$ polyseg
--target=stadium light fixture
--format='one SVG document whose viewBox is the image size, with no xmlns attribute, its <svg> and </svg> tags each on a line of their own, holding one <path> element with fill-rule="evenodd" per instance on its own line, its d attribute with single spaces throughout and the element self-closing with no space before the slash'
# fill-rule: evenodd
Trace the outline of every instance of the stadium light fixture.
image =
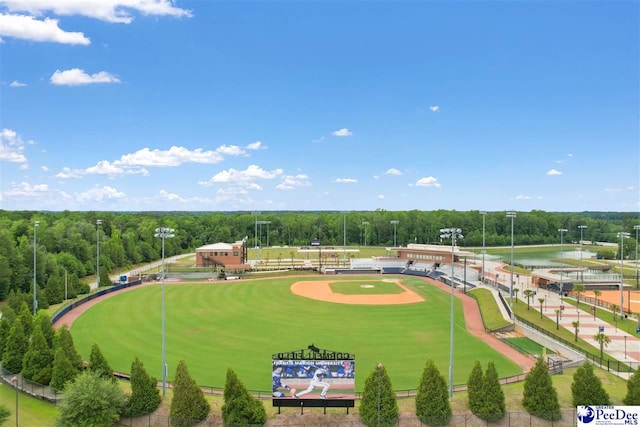
<svg viewBox="0 0 640 427">
<path fill-rule="evenodd" d="M 398 223 L 399 225 L 399 221 L 397 220 L 391 220 L 390 223 L 393 224 L 394 228 L 394 249 L 397 245 L 396 234 L 396 228 Z"/>
<path fill-rule="evenodd" d="M 96 288 L 100 288 L 100 242 L 99 235 L 100 225 L 102 224 L 102 220 L 97 218 L 96 223 L 96 263 L 97 267 L 96 268 Z"/>
<path fill-rule="evenodd" d="M 33 314 L 35 315 L 37 311 L 38 304 L 37 299 L 37 244 L 37 229 L 39 225 L 39 221 L 34 221 L 34 239 L 33 246 L 34 254 L 33 252 L 34 259 L 33 266 L 34 264 L 33 285 Z"/>
<path fill-rule="evenodd" d="M 581 268 L 585 268 L 583 266 L 583 246 L 582 248 L 583 242 L 583 231 L 588 227 L 585 225 L 579 225 L 578 227 L 580 231 L 580 264 Z M 584 283 L 584 272 L 582 272 L 581 275 L 581 282 Z"/>
<path fill-rule="evenodd" d="M 640 225 L 634 225 L 633 229 L 635 230 L 636 238 L 635 256 L 636 274 L 636 291 L 639 287 L 639 280 L 638 259 L 638 233 L 640 229 Z"/>
<path fill-rule="evenodd" d="M 175 237 L 174 230 L 173 228 L 160 227 L 155 229 L 154 237 L 160 237 L 162 241 L 162 311 L 161 315 L 162 319 L 162 373 L 162 391 L 163 397 L 166 396 L 166 388 L 168 368 L 166 361 L 166 331 L 165 308 L 165 239 Z"/>
<path fill-rule="evenodd" d="M 624 286 L 624 239 L 631 235 L 627 232 L 620 232 L 617 234 L 620 239 L 620 265 L 621 269 L 620 278 L 620 313 L 622 316 L 624 304 L 623 290 Z"/>
<path fill-rule="evenodd" d="M 440 239 L 448 238 L 452 238 L 451 267 L 451 279 L 450 283 L 451 289 L 450 314 L 450 349 L 449 372 L 449 396 L 451 401 L 453 394 L 453 370 L 454 340 L 453 342 L 454 334 L 454 251 L 456 238 L 463 238 L 462 230 L 458 228 L 447 228 L 439 230 L 441 231 Z"/>
<path fill-rule="evenodd" d="M 560 270 L 560 295 L 562 295 L 563 289 L 563 277 L 562 273 L 563 265 L 563 233 L 569 231 L 565 228 L 561 228 L 557 230 L 560 234 L 560 265 L 561 263 Z"/>
<path fill-rule="evenodd" d="M 483 244 L 482 251 L 482 280 L 484 283 L 485 273 L 485 251 L 486 253 L 485 246 L 485 221 L 487 213 L 486 211 L 479 211 L 480 215 L 482 215 L 483 221 L 483 229 L 482 240 Z"/>
<path fill-rule="evenodd" d="M 511 219 L 511 241 L 510 264 L 510 312 L 511 320 L 514 320 L 513 307 L 513 297 L 514 299 L 513 290 L 513 286 L 514 280 L 513 282 L 514 259 L 514 220 L 516 216 L 516 212 L 512 210 L 507 212 L 506 216 Z"/>
</svg>

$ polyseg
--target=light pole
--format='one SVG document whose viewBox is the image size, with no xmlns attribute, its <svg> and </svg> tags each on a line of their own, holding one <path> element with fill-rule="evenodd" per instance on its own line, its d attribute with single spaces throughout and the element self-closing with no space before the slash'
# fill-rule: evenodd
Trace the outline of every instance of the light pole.
<svg viewBox="0 0 640 427">
<path fill-rule="evenodd" d="M 579 225 L 578 227 L 580 230 L 580 264 L 581 268 L 584 268 L 583 263 L 583 246 L 582 248 L 583 242 L 583 230 L 588 227 L 585 225 Z M 584 283 L 584 272 L 582 272 L 581 275 L 581 282 Z"/>
<path fill-rule="evenodd" d="M 620 259 L 621 263 L 620 286 L 620 314 L 622 315 L 623 311 L 623 307 L 624 300 L 623 296 L 624 278 L 624 238 L 630 237 L 628 232 L 618 232 L 618 236 L 620 239 Z"/>
<path fill-rule="evenodd" d="M 463 238 L 462 230 L 458 228 L 447 228 L 439 230 L 441 233 L 440 238 L 451 238 L 452 242 L 451 263 L 452 263 L 451 278 L 451 283 L 450 281 L 451 289 L 450 314 L 450 349 L 449 372 L 449 396 L 451 401 L 453 394 L 453 365 L 454 343 L 453 339 L 454 337 L 454 251 L 456 238 Z"/>
<path fill-rule="evenodd" d="M 557 230 L 560 232 L 561 243 L 560 241 L 560 265 L 561 263 L 560 270 L 560 295 L 562 295 L 563 289 L 563 277 L 562 273 L 563 263 L 563 233 L 568 231 L 567 229 L 561 228 Z"/>
<path fill-rule="evenodd" d="M 254 218 L 255 223 L 254 236 L 254 250 L 256 250 L 258 245 L 257 244 L 257 235 L 258 225 L 258 221 L 257 219 L 260 214 L 260 211 L 252 211 L 252 215 L 256 218 Z M 257 258 L 257 251 L 256 253 L 256 260 Z"/>
<path fill-rule="evenodd" d="M 34 221 L 34 239 L 33 246 L 34 254 L 33 252 L 34 260 L 33 291 L 33 311 L 34 315 L 36 314 L 38 305 L 37 300 L 37 250 L 36 252 L 37 246 L 37 229 L 39 225 L 39 221 Z"/>
<path fill-rule="evenodd" d="M 168 367 L 166 361 L 166 331 L 165 308 L 165 239 L 175 237 L 174 229 L 163 227 L 155 228 L 155 233 L 154 237 L 160 237 L 162 241 L 162 311 L 161 315 L 162 319 L 162 387 L 163 398 L 166 394 L 166 387 Z"/>
<path fill-rule="evenodd" d="M 483 235 L 482 242 L 483 246 L 482 251 L 482 280 L 484 283 L 485 271 L 485 221 L 487 212 L 485 211 L 479 211 L 480 215 L 482 215 L 483 221 Z"/>
<path fill-rule="evenodd" d="M 340 211 L 343 215 L 343 257 L 345 265 L 346 267 L 346 217 L 347 213 L 350 213 L 347 211 Z"/>
<path fill-rule="evenodd" d="M 19 410 L 18 401 L 18 395 L 19 397 L 18 388 L 18 378 L 17 376 L 13 376 L 10 381 L 14 384 L 16 394 L 15 397 L 15 401 L 16 405 L 15 414 L 16 427 L 18 427 L 19 423 L 18 422 L 18 408 Z"/>
<path fill-rule="evenodd" d="M 364 244 L 365 248 L 367 246 L 366 241 L 367 243 L 367 225 L 369 225 L 369 222 L 367 221 L 363 221 L 362 223 L 364 227 Z"/>
<path fill-rule="evenodd" d="M 396 227 L 399 222 L 398 220 L 393 220 L 389 222 L 394 225 L 394 247 L 398 246 L 397 245 L 396 236 Z"/>
<path fill-rule="evenodd" d="M 640 225 L 634 225 L 633 229 L 635 230 L 636 234 L 636 240 L 635 255 L 636 275 L 636 291 L 639 287 L 639 280 L 638 259 L 638 233 L 640 229 Z"/>
<path fill-rule="evenodd" d="M 264 223 L 266 225 L 271 223 L 268 221 L 261 220 L 256 222 L 259 226 L 259 242 L 260 242 L 259 246 L 260 250 L 259 249 L 260 254 L 260 258 L 261 258 L 262 242 L 261 243 L 262 236 L 261 232 L 262 226 Z M 267 233 L 267 242 L 268 240 L 268 231 Z"/>
<path fill-rule="evenodd" d="M 99 235 L 100 225 L 102 224 L 102 220 L 97 218 L 96 223 L 96 234 L 97 252 L 96 259 L 97 263 L 96 274 L 96 287 L 99 288 L 100 286 L 100 242 Z"/>
<path fill-rule="evenodd" d="M 510 258 L 511 256 L 510 263 L 510 303 L 511 319 L 514 320 L 513 309 L 513 280 L 514 258 L 514 219 L 516 216 L 516 212 L 512 210 L 507 212 L 506 216 L 511 219 L 511 249 Z"/>
<path fill-rule="evenodd" d="M 383 367 L 382 363 L 378 363 L 377 367 L 378 377 L 378 396 L 377 402 L 378 406 L 377 419 L 377 426 L 379 427 L 380 425 L 381 409 L 381 371 Z"/>
</svg>

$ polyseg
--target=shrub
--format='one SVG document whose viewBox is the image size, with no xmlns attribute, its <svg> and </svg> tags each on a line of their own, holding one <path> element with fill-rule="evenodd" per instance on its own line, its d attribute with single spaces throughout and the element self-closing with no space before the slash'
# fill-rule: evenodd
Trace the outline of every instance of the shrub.
<svg viewBox="0 0 640 427">
<path fill-rule="evenodd" d="M 553 385 L 548 370 L 548 366 L 541 356 L 537 361 L 535 366 L 530 370 L 525 379 L 523 394 L 523 406 L 527 412 L 543 419 L 554 421 L 561 419 L 561 414 L 556 390 Z"/>
<path fill-rule="evenodd" d="M 378 426 L 387 427 L 392 426 L 397 422 L 399 414 L 399 410 L 395 394 L 392 387 L 391 381 L 385 368 L 382 364 L 378 364 L 376 368 L 370 373 L 366 380 L 361 402 L 360 403 L 359 412 L 361 420 L 366 426 Z"/>
<path fill-rule="evenodd" d="M 131 375 L 130 379 L 131 389 L 131 395 L 129 401 L 129 410 L 132 416 L 136 416 L 153 412 L 158 408 L 162 400 L 157 384 L 157 380 L 147 373 L 142 362 L 136 357 L 131 366 Z"/>
<path fill-rule="evenodd" d="M 210 405 L 205 399 L 201 389 L 192 378 L 184 361 L 185 360 L 181 360 L 176 369 L 174 384 L 173 396 L 170 409 L 170 418 L 172 426 L 179 427 L 186 427 L 198 423 L 206 418 L 210 410 Z"/>
<path fill-rule="evenodd" d="M 451 419 L 452 413 L 447 387 L 447 383 L 432 360 L 428 359 L 417 391 L 416 400 L 416 414 L 421 421 L 426 424 L 432 426 L 436 426 L 447 425 Z"/>
<path fill-rule="evenodd" d="M 224 392 L 224 403 L 222 407 L 222 417 L 225 424 L 230 425 L 260 425 L 265 423 L 267 418 L 266 412 L 262 403 L 251 395 L 232 369 L 228 367 L 227 371 Z"/>
</svg>

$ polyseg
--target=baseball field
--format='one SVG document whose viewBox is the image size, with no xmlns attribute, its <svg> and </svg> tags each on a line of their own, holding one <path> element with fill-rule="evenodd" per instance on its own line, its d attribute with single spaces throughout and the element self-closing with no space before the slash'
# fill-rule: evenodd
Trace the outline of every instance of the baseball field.
<svg viewBox="0 0 640 427">
<path fill-rule="evenodd" d="M 268 392 L 271 386 L 271 354 L 305 348 L 312 343 L 318 348 L 353 353 L 356 357 L 356 390 L 361 392 L 366 377 L 380 362 L 385 363 L 395 390 L 417 388 L 426 359 L 433 359 L 444 377 L 448 379 L 450 338 L 450 293 L 420 278 L 376 276 L 344 277 L 311 276 L 256 280 L 244 280 L 196 283 L 167 283 L 165 287 L 166 315 L 166 351 L 170 382 L 179 360 L 185 360 L 192 376 L 199 385 L 223 387 L 227 368 L 232 368 L 249 389 Z M 77 350 L 87 361 L 92 344 L 97 343 L 114 370 L 128 373 L 134 357 L 139 357 L 150 374 L 160 379 L 162 362 L 161 331 L 161 284 L 157 283 L 120 293 L 87 308 L 70 326 Z M 462 302 L 456 297 L 454 315 L 454 384 L 465 384 L 475 360 L 494 361 L 500 378 L 523 372 L 520 366 L 467 330 Z M 321 298 L 322 292 L 334 299 Z"/>
</svg>

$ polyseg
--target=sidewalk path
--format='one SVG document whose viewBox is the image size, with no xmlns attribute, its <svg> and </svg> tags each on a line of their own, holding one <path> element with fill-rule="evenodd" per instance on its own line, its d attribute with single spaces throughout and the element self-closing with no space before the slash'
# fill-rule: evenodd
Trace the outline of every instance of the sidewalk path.
<svg viewBox="0 0 640 427">
<path fill-rule="evenodd" d="M 594 321 L 593 313 L 578 309 L 572 305 L 563 302 L 561 295 L 544 289 L 540 290 L 531 284 L 531 277 L 527 275 L 519 275 L 515 286 L 519 289 L 517 295 L 518 303 L 527 303 L 523 291 L 530 288 L 537 294 L 529 303 L 539 310 L 538 298 L 544 298 L 543 309 L 543 314 L 555 323 L 557 319 L 556 311 L 564 307 L 559 321 L 559 325 L 574 333 L 573 321 L 579 321 L 579 329 L 578 336 L 599 350 L 600 345 L 594 338 L 600 331 L 600 327 L 604 328 L 603 333 L 612 340 L 604 349 L 604 353 L 617 360 L 630 363 L 633 368 L 637 368 L 640 361 L 640 339 L 635 335 L 630 334 L 616 327 L 613 321 L 613 313 L 610 323 L 596 317 Z M 505 278 L 507 284 L 510 278 L 510 272 L 502 268 L 507 265 L 500 262 L 484 261 L 488 277 L 498 274 L 500 279 Z M 628 319 L 624 322 L 635 322 L 635 320 Z"/>
</svg>

